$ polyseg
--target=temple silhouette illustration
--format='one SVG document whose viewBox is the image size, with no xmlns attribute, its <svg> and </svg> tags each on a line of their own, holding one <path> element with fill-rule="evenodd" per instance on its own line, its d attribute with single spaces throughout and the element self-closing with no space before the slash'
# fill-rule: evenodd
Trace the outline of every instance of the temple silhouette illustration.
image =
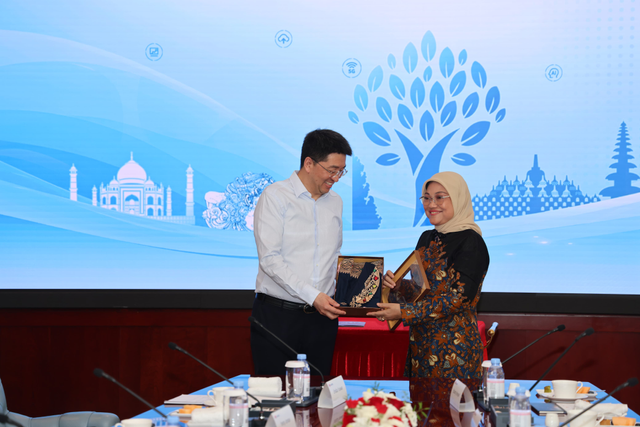
<svg viewBox="0 0 640 427">
<path fill-rule="evenodd" d="M 483 196 L 476 195 L 472 200 L 476 221 L 496 219 L 537 213 L 597 202 L 601 200 L 597 195 L 591 196 L 583 194 L 579 187 L 566 177 L 564 181 L 558 181 L 555 176 L 551 182 L 547 180 L 544 172 L 538 165 L 538 156 L 534 155 L 533 167 L 527 172 L 524 181 L 519 181 L 517 175 L 514 181 L 508 181 L 505 176 L 503 180 L 498 182 L 489 193 Z"/>
</svg>

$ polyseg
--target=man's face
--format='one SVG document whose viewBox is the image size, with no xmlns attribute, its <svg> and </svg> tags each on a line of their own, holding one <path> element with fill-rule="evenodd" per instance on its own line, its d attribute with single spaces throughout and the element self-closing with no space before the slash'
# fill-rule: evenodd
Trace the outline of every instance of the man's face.
<svg viewBox="0 0 640 427">
<path fill-rule="evenodd" d="M 310 181 L 311 188 L 307 188 L 315 199 L 329 192 L 334 184 L 340 179 L 339 173 L 332 177 L 332 173 L 337 173 L 345 169 L 346 163 L 346 154 L 331 153 L 323 162 L 316 162 L 309 158 L 305 161 L 305 168 L 307 168 L 311 182 Z"/>
</svg>

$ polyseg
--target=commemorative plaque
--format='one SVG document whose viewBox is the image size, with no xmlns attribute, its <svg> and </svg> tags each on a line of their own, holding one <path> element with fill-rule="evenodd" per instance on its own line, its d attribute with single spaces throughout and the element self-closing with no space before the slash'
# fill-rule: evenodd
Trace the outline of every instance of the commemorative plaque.
<svg viewBox="0 0 640 427">
<path fill-rule="evenodd" d="M 338 267 L 336 279 L 336 293 L 333 299 L 340 304 L 340 309 L 345 311 L 349 317 L 366 317 L 366 313 L 379 310 L 377 303 L 381 302 L 382 294 L 382 280 L 384 273 L 384 258 L 380 257 L 363 257 L 339 256 L 338 261 Z"/>
</svg>

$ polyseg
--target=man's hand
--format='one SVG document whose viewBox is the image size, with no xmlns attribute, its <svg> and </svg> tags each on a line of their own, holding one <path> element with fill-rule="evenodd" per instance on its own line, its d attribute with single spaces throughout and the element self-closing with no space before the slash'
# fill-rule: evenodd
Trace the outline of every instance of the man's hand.
<svg viewBox="0 0 640 427">
<path fill-rule="evenodd" d="M 313 306 L 317 309 L 319 313 L 331 319 L 336 319 L 340 315 L 344 315 L 347 313 L 339 309 L 340 304 L 324 293 L 320 293 L 313 302 Z"/>
</svg>

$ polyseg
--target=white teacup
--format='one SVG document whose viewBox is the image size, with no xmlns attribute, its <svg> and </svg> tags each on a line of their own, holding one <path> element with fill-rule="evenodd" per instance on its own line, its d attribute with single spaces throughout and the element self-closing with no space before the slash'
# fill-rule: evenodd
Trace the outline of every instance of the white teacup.
<svg viewBox="0 0 640 427">
<path fill-rule="evenodd" d="M 116 424 L 115 427 L 151 427 L 152 425 L 152 420 L 150 419 L 140 418 L 136 418 L 134 419 L 127 419 L 121 420 L 121 422 Z"/>
<path fill-rule="evenodd" d="M 598 414 L 596 411 L 590 410 L 569 423 L 569 427 L 593 427 L 599 425 L 604 418 L 604 414 Z M 575 416 L 580 413 L 584 409 L 573 409 L 568 411 L 567 420 Z"/>
<path fill-rule="evenodd" d="M 233 387 L 216 387 L 209 390 L 207 391 L 207 395 L 213 400 L 216 406 L 222 406 L 223 404 L 223 396 L 225 391 L 228 390 L 233 389 Z"/>
<path fill-rule="evenodd" d="M 584 384 L 581 382 L 569 380 L 552 380 L 553 388 L 553 398 L 566 398 L 571 399 L 576 398 L 577 390 Z"/>
</svg>

